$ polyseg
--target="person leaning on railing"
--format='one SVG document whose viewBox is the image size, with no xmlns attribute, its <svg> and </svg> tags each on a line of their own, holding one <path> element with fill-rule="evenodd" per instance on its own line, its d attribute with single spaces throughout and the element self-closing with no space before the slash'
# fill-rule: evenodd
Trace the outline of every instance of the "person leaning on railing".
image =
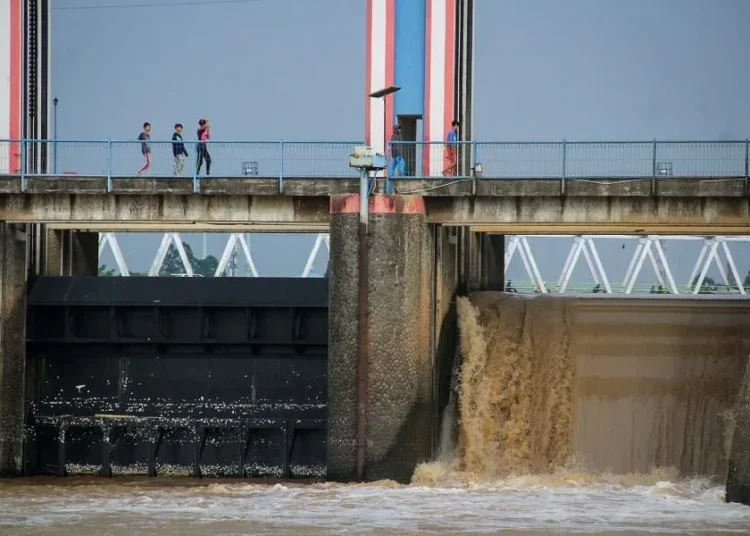
<svg viewBox="0 0 750 536">
<path fill-rule="evenodd" d="M 405 162 L 401 153 L 402 148 L 400 144 L 401 140 L 400 129 L 400 125 L 394 125 L 390 142 L 391 161 L 388 170 L 388 177 L 396 177 L 396 170 L 398 170 L 400 176 L 404 177 L 406 168 Z"/>
</svg>

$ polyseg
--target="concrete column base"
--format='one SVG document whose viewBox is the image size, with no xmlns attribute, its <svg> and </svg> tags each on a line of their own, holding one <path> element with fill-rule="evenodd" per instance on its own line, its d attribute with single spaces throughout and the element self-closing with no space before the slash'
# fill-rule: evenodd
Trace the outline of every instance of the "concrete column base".
<svg viewBox="0 0 750 536">
<path fill-rule="evenodd" d="M 44 275 L 57 276 L 94 276 L 98 274 L 98 233 L 67 230 L 54 230 L 46 229 L 44 248 Z"/>
<path fill-rule="evenodd" d="M 24 426 L 25 336 L 27 256 L 27 250 L 25 226 L 0 222 L 0 475 L 17 475 L 22 473 Z"/>
<path fill-rule="evenodd" d="M 736 502 L 750 505 L 750 360 L 748 360 L 736 407 L 736 420 L 729 460 L 729 466 L 726 489 L 726 502 Z"/>
<path fill-rule="evenodd" d="M 370 200 L 368 312 L 368 367 L 366 421 L 366 450 L 365 479 L 370 480 L 389 478 L 404 482 L 410 481 L 415 465 L 431 457 L 433 420 L 432 415 L 433 362 L 431 346 L 432 335 L 433 238 L 425 221 L 424 203 L 421 197 L 376 195 Z M 328 479 L 353 481 L 356 472 L 358 407 L 357 387 L 358 327 L 358 241 L 359 195 L 344 195 L 331 198 L 331 241 L 329 293 L 328 438 Z"/>
</svg>

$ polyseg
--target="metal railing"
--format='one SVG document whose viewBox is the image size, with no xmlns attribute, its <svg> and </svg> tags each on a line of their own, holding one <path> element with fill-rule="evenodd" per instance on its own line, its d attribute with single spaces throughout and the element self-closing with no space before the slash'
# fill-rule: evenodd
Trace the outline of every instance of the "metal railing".
<svg viewBox="0 0 750 536">
<path fill-rule="evenodd" d="M 458 142 L 452 145 L 441 142 L 390 142 L 388 152 L 390 177 L 429 179 L 442 177 L 497 179 L 666 179 L 673 177 L 710 178 L 748 178 L 750 165 L 750 141 L 652 141 L 643 142 Z M 348 167 L 348 159 L 353 147 L 364 142 L 236 141 L 206 141 L 204 146 L 193 140 L 183 142 L 188 153 L 183 164 L 175 166 L 172 141 L 152 140 L 149 144 L 151 165 L 142 176 L 156 178 L 179 177 L 192 178 L 197 192 L 200 178 L 206 174 L 206 162 L 198 169 L 198 153 L 205 147 L 211 158 L 211 175 L 221 177 L 255 176 L 283 180 L 287 178 L 355 178 L 357 171 Z M 113 179 L 135 176 L 145 163 L 141 142 L 137 140 L 6 140 L 0 140 L 0 175 L 20 176 L 25 187 L 26 178 L 68 176 L 106 178 L 110 190 Z"/>
<path fill-rule="evenodd" d="M 146 160 L 143 150 L 143 142 L 130 140 L 0 140 L 0 175 L 20 176 L 24 185 L 27 178 L 65 176 L 87 178 L 106 178 L 110 191 L 113 179 L 139 176 L 154 178 L 192 178 L 197 192 L 200 178 L 209 175 L 223 178 L 254 177 L 281 179 L 290 178 L 353 178 L 358 176 L 357 170 L 348 167 L 348 160 L 354 146 L 364 144 L 356 141 L 340 142 L 276 141 L 270 142 L 226 141 L 183 141 L 187 156 L 177 161 L 173 149 L 174 141 L 151 140 L 147 142 L 151 165 L 143 170 Z"/>
</svg>

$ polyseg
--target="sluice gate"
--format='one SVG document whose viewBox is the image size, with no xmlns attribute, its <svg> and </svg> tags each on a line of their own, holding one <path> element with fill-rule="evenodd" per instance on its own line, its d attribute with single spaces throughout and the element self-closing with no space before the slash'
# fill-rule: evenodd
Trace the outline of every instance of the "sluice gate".
<svg viewBox="0 0 750 536">
<path fill-rule="evenodd" d="M 27 425 L 24 464 L 26 474 L 121 474 L 299 478 L 325 477 L 328 327 L 328 280 L 320 279 L 40 277 L 30 282 L 27 318 Z"/>
</svg>

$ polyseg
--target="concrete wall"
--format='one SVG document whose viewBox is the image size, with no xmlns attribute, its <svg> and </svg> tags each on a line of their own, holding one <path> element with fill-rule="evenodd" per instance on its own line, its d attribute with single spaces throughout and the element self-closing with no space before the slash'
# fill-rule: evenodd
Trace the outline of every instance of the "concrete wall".
<svg viewBox="0 0 750 536">
<path fill-rule="evenodd" d="M 27 251 L 24 227 L 0 222 L 0 475 L 17 474 L 22 473 L 25 365 L 25 338 Z"/>
<path fill-rule="evenodd" d="M 368 367 L 366 425 L 367 442 L 365 476 L 367 480 L 389 478 L 408 482 L 417 463 L 430 458 L 432 446 L 432 390 L 433 386 L 432 337 L 432 303 L 433 271 L 432 236 L 425 223 L 424 206 L 421 198 L 375 196 L 371 203 L 369 235 L 369 294 Z M 358 249 L 357 245 L 358 195 L 332 199 L 329 322 L 329 385 L 328 478 L 349 480 L 354 477 L 356 466 L 358 320 Z"/>
<path fill-rule="evenodd" d="M 750 360 L 748 360 L 745 370 L 735 409 L 735 425 L 730 452 L 726 492 L 726 501 L 731 502 L 739 502 L 750 506 Z"/>
<path fill-rule="evenodd" d="M 63 230 L 45 229 L 43 241 L 43 274 L 53 276 L 94 276 L 98 274 L 98 233 Z"/>
<path fill-rule="evenodd" d="M 346 481 L 354 479 L 356 470 L 357 402 L 358 302 L 358 212 L 332 214 L 330 232 L 330 250 L 328 266 L 329 278 L 329 326 L 327 475 L 327 479 Z"/>
</svg>

